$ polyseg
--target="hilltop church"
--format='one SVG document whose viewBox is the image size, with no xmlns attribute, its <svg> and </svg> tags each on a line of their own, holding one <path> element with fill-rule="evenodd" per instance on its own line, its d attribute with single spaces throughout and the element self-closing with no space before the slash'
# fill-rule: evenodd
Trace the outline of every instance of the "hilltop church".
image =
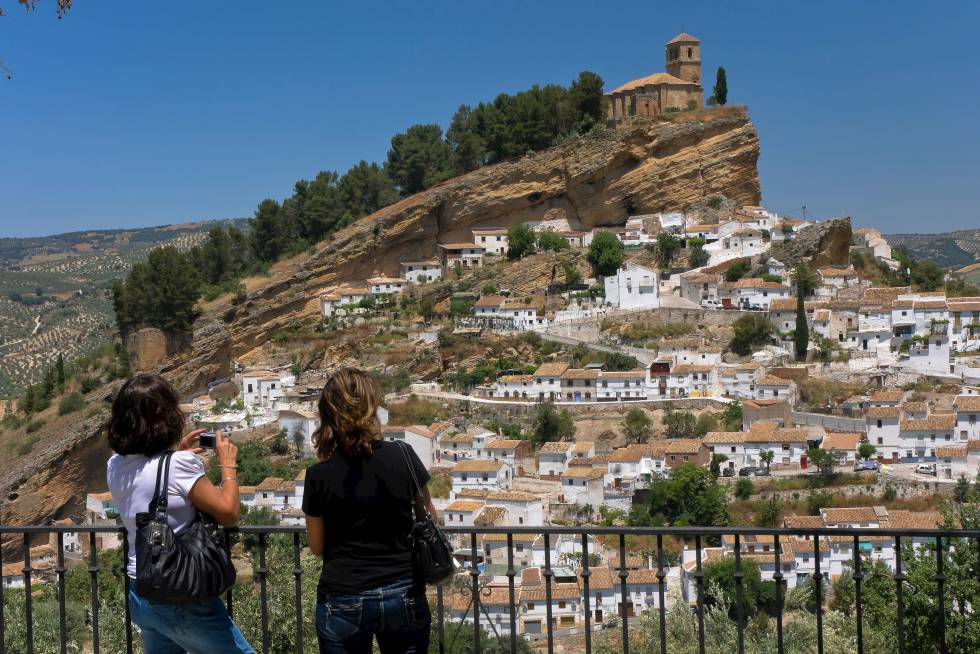
<svg viewBox="0 0 980 654">
<path fill-rule="evenodd" d="M 608 120 L 613 126 L 635 117 L 656 117 L 669 108 L 686 109 L 690 108 L 701 109 L 703 105 L 703 96 L 701 72 L 700 40 L 686 33 L 681 33 L 669 41 L 665 46 L 666 72 L 657 73 L 628 82 L 606 94 L 609 100 Z"/>
</svg>

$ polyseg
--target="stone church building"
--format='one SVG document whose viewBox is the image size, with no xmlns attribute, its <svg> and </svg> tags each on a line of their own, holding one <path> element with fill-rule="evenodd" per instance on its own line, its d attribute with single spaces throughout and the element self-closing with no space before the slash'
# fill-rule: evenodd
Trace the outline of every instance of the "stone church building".
<svg viewBox="0 0 980 654">
<path fill-rule="evenodd" d="M 665 46 L 666 72 L 657 73 L 628 82 L 606 94 L 609 100 L 608 120 L 612 124 L 618 124 L 635 117 L 656 117 L 669 108 L 685 109 L 692 108 L 701 109 L 703 105 L 703 96 L 701 71 L 700 40 L 686 33 L 681 33 L 669 41 Z"/>
</svg>

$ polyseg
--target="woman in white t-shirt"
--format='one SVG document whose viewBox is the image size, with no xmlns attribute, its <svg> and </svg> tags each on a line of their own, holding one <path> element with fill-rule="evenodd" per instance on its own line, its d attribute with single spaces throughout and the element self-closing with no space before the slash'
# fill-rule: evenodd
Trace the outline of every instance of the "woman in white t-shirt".
<svg viewBox="0 0 980 654">
<path fill-rule="evenodd" d="M 108 486 L 128 534 L 129 547 L 127 574 L 133 580 L 136 575 L 136 513 L 146 512 L 155 489 L 159 456 L 173 449 L 168 489 L 168 520 L 175 534 L 192 522 L 199 510 L 210 514 L 221 526 L 237 525 L 240 504 L 237 480 L 237 448 L 218 431 L 216 438 L 216 454 L 222 477 L 220 487 L 211 483 L 199 458 L 198 437 L 204 430 L 194 430 L 181 437 L 185 424 L 176 394 L 165 379 L 156 375 L 138 375 L 125 383 L 115 398 L 108 428 L 108 441 L 115 453 L 106 466 Z M 179 604 L 152 604 L 135 593 L 135 583 L 131 583 L 129 597 L 133 620 L 140 629 L 146 654 L 213 654 L 228 652 L 255 653 L 232 620 L 220 598 L 200 602 Z"/>
</svg>

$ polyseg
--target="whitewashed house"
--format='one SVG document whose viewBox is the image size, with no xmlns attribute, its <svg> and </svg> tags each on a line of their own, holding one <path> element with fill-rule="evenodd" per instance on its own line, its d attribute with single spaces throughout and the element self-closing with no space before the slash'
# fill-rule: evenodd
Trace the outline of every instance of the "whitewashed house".
<svg viewBox="0 0 980 654">
<path fill-rule="evenodd" d="M 395 295 L 400 294 L 409 287 L 409 283 L 406 279 L 389 277 L 383 276 L 370 277 L 366 280 L 369 286 L 370 292 L 372 296 Z"/>
<path fill-rule="evenodd" d="M 400 265 L 401 277 L 411 284 L 420 284 L 440 279 L 442 276 L 442 268 L 439 262 L 433 259 L 420 259 L 416 260 L 401 261 Z"/>
<path fill-rule="evenodd" d="M 422 425 L 412 425 L 405 427 L 391 427 L 387 426 L 382 429 L 384 439 L 390 442 L 403 442 L 411 447 L 428 470 L 435 464 L 435 434 L 428 428 Z"/>
<path fill-rule="evenodd" d="M 614 307 L 628 309 L 655 308 L 660 307 L 658 273 L 654 270 L 628 262 L 615 273 L 617 274 L 602 278 L 605 290 L 605 300 L 607 304 Z"/>
<path fill-rule="evenodd" d="M 301 451 L 305 454 L 310 454 L 314 451 L 312 440 L 313 434 L 319 425 L 319 415 L 316 411 L 300 408 L 294 409 L 280 409 L 278 422 L 280 430 L 287 433 L 290 444 L 302 443 Z"/>
<path fill-rule="evenodd" d="M 513 468 L 507 462 L 482 459 L 458 461 L 452 470 L 453 493 L 459 493 L 462 489 L 473 488 L 480 488 L 490 490 L 509 490 L 512 485 Z"/>
<path fill-rule="evenodd" d="M 506 228 L 494 227 L 486 227 L 484 228 L 475 228 L 471 230 L 473 238 L 474 244 L 484 249 L 484 253 L 498 256 L 505 256 L 508 248 L 508 231 Z"/>
<path fill-rule="evenodd" d="M 539 450 L 537 456 L 538 473 L 540 477 L 558 477 L 565 472 L 568 462 L 571 458 L 571 452 L 573 443 L 562 441 L 544 443 Z"/>
</svg>

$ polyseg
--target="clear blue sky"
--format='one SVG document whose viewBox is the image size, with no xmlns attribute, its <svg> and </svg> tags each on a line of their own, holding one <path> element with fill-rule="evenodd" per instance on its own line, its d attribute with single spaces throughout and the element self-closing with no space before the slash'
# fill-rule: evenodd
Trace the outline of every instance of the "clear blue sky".
<svg viewBox="0 0 980 654">
<path fill-rule="evenodd" d="M 720 64 L 728 70 L 730 101 L 747 104 L 761 136 L 763 203 L 779 212 L 796 213 L 804 202 L 813 217 L 849 213 L 860 224 L 893 231 L 941 231 L 979 226 L 980 74 L 980 3 L 872 2 L 509 2 L 253 2 L 137 2 L 118 0 L 80 0 L 62 21 L 54 20 L 52 0 L 42 0 L 39 12 L 26 17 L 15 0 L 0 0 L 8 16 L 0 20 L 0 57 L 14 73 L 13 81 L 0 81 L 0 236 L 34 235 L 81 229 L 139 226 L 250 215 L 261 198 L 288 196 L 294 181 L 323 169 L 343 170 L 360 159 L 383 161 L 391 135 L 419 121 L 446 124 L 457 107 L 540 83 L 567 83 L 585 68 L 601 74 L 608 88 L 663 69 L 663 43 L 683 29 L 701 38 L 706 80 Z"/>
</svg>

